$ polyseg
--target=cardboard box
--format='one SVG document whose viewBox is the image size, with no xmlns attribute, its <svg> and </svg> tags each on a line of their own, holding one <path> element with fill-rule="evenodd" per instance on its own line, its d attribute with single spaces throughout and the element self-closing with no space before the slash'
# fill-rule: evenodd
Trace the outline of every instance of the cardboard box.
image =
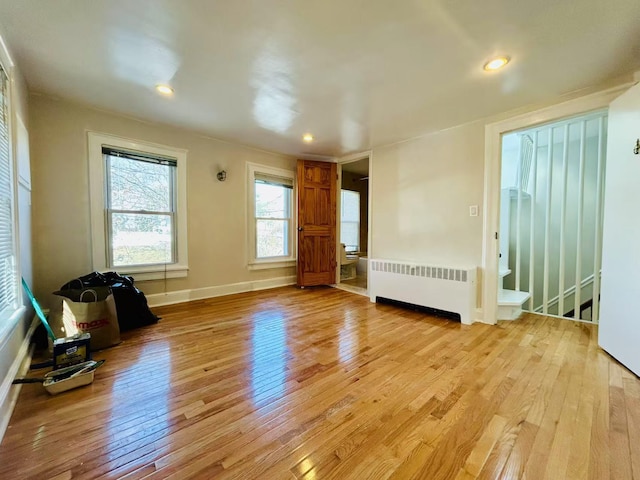
<svg viewBox="0 0 640 480">
<path fill-rule="evenodd" d="M 59 338 L 53 342 L 53 369 L 56 370 L 85 362 L 91 360 L 90 341 L 91 335 L 88 333 L 82 333 L 71 337 Z"/>
</svg>

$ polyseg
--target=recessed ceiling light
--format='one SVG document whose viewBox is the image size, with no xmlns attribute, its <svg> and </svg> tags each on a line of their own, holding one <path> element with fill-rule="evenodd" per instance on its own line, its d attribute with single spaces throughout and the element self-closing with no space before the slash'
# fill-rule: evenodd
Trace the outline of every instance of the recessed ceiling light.
<svg viewBox="0 0 640 480">
<path fill-rule="evenodd" d="M 309 133 L 305 134 L 304 134 L 302 138 L 303 138 L 303 141 L 309 143 L 313 141 L 314 139 L 313 135 Z"/>
<path fill-rule="evenodd" d="M 509 63 L 510 59 L 509 57 L 504 56 L 502 57 L 498 57 L 491 60 L 484 65 L 484 70 L 489 71 L 494 71 L 499 69 L 503 67 L 508 63 Z"/>
<path fill-rule="evenodd" d="M 171 95 L 174 93 L 174 89 L 167 85 L 159 84 L 154 88 L 160 93 L 164 95 Z"/>
</svg>

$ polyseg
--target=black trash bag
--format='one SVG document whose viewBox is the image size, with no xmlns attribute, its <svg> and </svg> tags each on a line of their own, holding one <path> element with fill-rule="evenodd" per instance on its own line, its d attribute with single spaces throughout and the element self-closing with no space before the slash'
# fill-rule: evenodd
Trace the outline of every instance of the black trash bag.
<svg viewBox="0 0 640 480">
<path fill-rule="evenodd" d="M 84 276 L 72 280 L 64 285 L 60 290 L 79 289 L 103 286 L 110 286 L 114 295 L 120 331 L 125 331 L 140 327 L 157 323 L 159 318 L 150 311 L 145 294 L 135 286 L 133 277 L 120 275 L 116 272 L 107 272 L 103 274 L 99 272 L 93 272 Z"/>
<path fill-rule="evenodd" d="M 132 329 L 157 323 L 159 319 L 156 315 L 152 313 L 148 306 L 148 302 L 144 293 L 134 286 L 133 278 L 125 276 L 121 276 L 114 272 L 109 272 L 105 274 L 113 291 L 121 331 L 131 330 Z"/>
<path fill-rule="evenodd" d="M 62 290 L 81 290 L 87 288 L 105 286 L 109 286 L 107 280 L 103 274 L 99 272 L 94 272 L 74 279 L 68 282 L 59 289 Z"/>
</svg>

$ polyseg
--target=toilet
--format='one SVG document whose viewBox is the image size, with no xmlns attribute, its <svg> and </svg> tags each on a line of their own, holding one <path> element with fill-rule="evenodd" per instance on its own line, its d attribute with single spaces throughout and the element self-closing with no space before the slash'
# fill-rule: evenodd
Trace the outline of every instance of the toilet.
<svg viewBox="0 0 640 480">
<path fill-rule="evenodd" d="M 340 278 L 341 281 L 350 280 L 356 278 L 356 270 L 359 260 L 357 255 L 347 255 L 346 250 L 345 244 L 341 243 L 341 247 Z"/>
</svg>

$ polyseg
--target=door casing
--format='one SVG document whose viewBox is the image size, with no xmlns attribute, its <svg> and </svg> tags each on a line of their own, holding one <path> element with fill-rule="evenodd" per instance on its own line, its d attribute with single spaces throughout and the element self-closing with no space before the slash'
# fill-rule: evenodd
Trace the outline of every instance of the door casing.
<svg viewBox="0 0 640 480">
<path fill-rule="evenodd" d="M 635 83 L 631 82 L 608 89 L 498 122 L 486 125 L 485 130 L 485 153 L 483 219 L 482 277 L 482 307 L 477 313 L 477 321 L 489 324 L 496 324 L 498 284 L 499 239 L 497 237 L 500 227 L 501 150 L 503 134 L 523 129 L 573 116 L 607 108 L 611 101 Z"/>
<path fill-rule="evenodd" d="M 365 151 L 349 155 L 338 159 L 338 168 L 337 191 L 341 190 L 342 178 L 342 165 L 362 160 L 368 157 L 369 184 L 368 209 L 367 253 L 368 259 L 371 258 L 372 246 L 372 158 L 372 151 Z M 336 237 L 337 243 L 336 248 L 338 265 L 340 265 L 340 216 L 337 212 L 341 211 L 341 198 L 338 194 L 336 206 L 337 210 L 336 215 Z M 336 277 L 336 284 L 340 282 L 340 272 L 337 268 Z"/>
</svg>

